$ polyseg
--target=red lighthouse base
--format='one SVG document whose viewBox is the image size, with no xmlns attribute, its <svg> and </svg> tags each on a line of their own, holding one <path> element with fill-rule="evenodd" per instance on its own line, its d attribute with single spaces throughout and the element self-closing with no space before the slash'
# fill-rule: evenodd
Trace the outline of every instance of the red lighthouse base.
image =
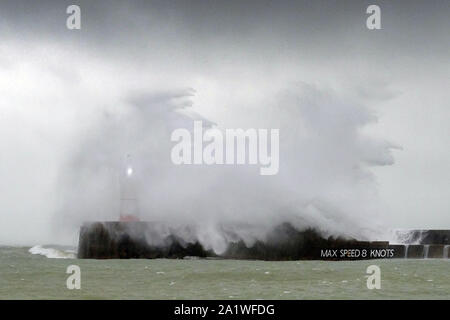
<svg viewBox="0 0 450 320">
<path fill-rule="evenodd" d="M 136 222 L 141 220 L 137 217 L 138 216 L 133 215 L 120 215 L 120 217 L 119 221 L 124 222 Z"/>
</svg>

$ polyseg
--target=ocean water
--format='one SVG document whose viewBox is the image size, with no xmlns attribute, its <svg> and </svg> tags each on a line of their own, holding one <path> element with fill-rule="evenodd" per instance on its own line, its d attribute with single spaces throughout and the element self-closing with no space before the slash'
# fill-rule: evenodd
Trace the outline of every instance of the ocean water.
<svg viewBox="0 0 450 320">
<path fill-rule="evenodd" d="M 166 259 L 146 260 L 76 260 L 74 248 L 36 246 L 32 248 L 26 247 L 0 247 L 0 299 L 450 299 L 450 259 L 435 259 L 417 260 L 407 259 L 335 262 L 323 261 L 298 261 L 276 262 L 233 260 L 170 260 Z M 67 277 L 66 270 L 69 265 L 78 265 L 81 270 L 81 290 L 68 290 L 66 284 Z M 367 277 L 366 270 L 369 265 L 378 265 L 381 270 L 381 289 L 369 290 L 366 285 Z"/>
</svg>

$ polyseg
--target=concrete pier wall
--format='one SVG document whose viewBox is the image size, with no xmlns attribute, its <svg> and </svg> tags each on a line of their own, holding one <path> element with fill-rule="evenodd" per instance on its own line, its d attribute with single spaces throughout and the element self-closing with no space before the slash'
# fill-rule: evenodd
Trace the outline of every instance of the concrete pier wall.
<svg viewBox="0 0 450 320">
<path fill-rule="evenodd" d="M 446 245 L 450 244 L 450 230 L 412 230 L 408 231 L 410 235 L 411 243 L 416 243 L 426 245 Z"/>
<path fill-rule="evenodd" d="M 394 254 L 393 258 L 405 258 L 406 248 L 406 246 L 404 245 L 389 245 L 389 248 L 394 250 Z"/>
<path fill-rule="evenodd" d="M 420 259 L 424 258 L 424 246 L 422 245 L 409 245 L 408 247 L 407 258 Z"/>
<path fill-rule="evenodd" d="M 430 245 L 429 248 L 428 257 L 426 258 L 433 259 L 433 258 L 442 259 L 444 256 L 444 245 Z"/>
<path fill-rule="evenodd" d="M 134 259 L 145 258 L 149 259 L 156 258 L 182 258 L 186 256 L 196 256 L 200 257 L 215 256 L 213 252 L 205 250 L 198 242 L 187 242 L 173 234 L 161 237 L 160 225 L 152 223 L 138 222 L 96 222 L 84 224 L 80 230 L 78 252 L 78 258 L 85 259 Z"/>
<path fill-rule="evenodd" d="M 355 239 L 345 238 L 324 237 L 318 232 L 312 229 L 298 231 L 292 225 L 285 223 L 274 228 L 264 241 L 256 241 L 250 248 L 242 241 L 230 242 L 224 254 L 216 255 L 212 250 L 206 250 L 195 237 L 195 229 L 187 226 L 182 231 L 169 228 L 162 224 L 147 222 L 94 222 L 84 224 L 80 230 L 78 257 L 84 259 L 173 258 L 183 258 L 188 256 L 221 258 L 228 259 L 285 260 L 347 260 L 405 258 L 415 259 L 432 258 L 444 258 L 446 250 L 446 244 L 390 244 L 386 241 L 359 241 Z M 442 242 L 446 239 L 445 232 L 440 231 L 435 238 Z M 434 238 L 430 236 L 427 241 Z"/>
</svg>

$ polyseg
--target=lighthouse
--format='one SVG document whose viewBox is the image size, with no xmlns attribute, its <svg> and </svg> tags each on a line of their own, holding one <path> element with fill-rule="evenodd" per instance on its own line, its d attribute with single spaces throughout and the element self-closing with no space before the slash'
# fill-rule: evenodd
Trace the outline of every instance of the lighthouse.
<svg viewBox="0 0 450 320">
<path fill-rule="evenodd" d="M 138 207 L 136 189 L 136 183 L 135 170 L 132 162 L 132 158 L 130 154 L 126 155 L 125 165 L 120 176 L 120 221 L 139 221 Z"/>
</svg>

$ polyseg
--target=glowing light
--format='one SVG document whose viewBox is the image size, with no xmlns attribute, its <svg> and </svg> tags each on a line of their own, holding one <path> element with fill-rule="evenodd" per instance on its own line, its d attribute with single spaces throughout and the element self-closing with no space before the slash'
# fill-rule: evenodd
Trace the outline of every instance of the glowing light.
<svg viewBox="0 0 450 320">
<path fill-rule="evenodd" d="M 133 169 L 130 167 L 128 167 L 127 170 L 127 175 L 130 176 L 133 174 Z"/>
</svg>

